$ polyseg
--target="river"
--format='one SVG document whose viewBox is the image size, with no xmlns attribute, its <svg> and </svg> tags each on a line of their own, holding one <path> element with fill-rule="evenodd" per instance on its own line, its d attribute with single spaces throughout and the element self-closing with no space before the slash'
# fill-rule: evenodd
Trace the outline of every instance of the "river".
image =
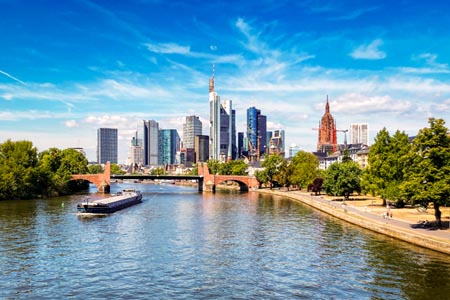
<svg viewBox="0 0 450 300">
<path fill-rule="evenodd" d="M 80 218 L 76 213 L 76 206 L 86 195 L 24 201 L 0 201 L 0 299 L 296 299 L 450 299 L 450 256 L 427 250 L 359 228 L 328 216 L 299 203 L 286 199 L 253 193 L 226 192 L 198 194 L 196 188 L 170 185 L 134 184 L 112 184 L 112 192 L 131 187 L 139 189 L 144 193 L 143 203 L 104 217 Z M 102 197 L 93 193 L 90 197 Z"/>
</svg>

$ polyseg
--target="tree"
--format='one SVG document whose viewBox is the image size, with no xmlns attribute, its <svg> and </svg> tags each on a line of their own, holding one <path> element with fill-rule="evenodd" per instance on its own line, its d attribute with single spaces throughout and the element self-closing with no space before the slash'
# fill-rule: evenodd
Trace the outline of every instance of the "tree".
<svg viewBox="0 0 450 300">
<path fill-rule="evenodd" d="M 257 170 L 255 173 L 255 178 L 258 180 L 259 184 L 259 188 L 261 188 L 262 184 L 266 184 L 269 180 L 266 170 Z"/>
<path fill-rule="evenodd" d="M 103 167 L 99 164 L 92 164 L 94 165 L 89 165 L 88 168 L 88 173 L 91 174 L 100 174 L 104 172 L 104 171 Z"/>
<path fill-rule="evenodd" d="M 111 164 L 111 168 L 110 170 L 111 174 L 120 175 L 124 175 L 126 172 L 120 169 L 120 166 L 117 164 Z"/>
<path fill-rule="evenodd" d="M 405 172 L 404 180 L 401 186 L 402 193 L 408 202 L 416 203 L 420 203 L 427 207 L 429 203 L 433 203 L 437 225 L 441 228 L 441 215 L 440 206 L 450 204 L 450 139 L 448 130 L 443 119 L 429 118 L 429 127 L 421 129 L 416 137 L 413 141 L 409 152 L 406 157 Z"/>
<path fill-rule="evenodd" d="M 279 172 L 275 177 L 275 179 L 278 183 L 284 187 L 287 187 L 288 191 L 292 183 L 291 179 L 294 169 L 292 162 L 289 162 L 285 160 L 283 160 L 280 167 Z"/>
<path fill-rule="evenodd" d="M 289 179 L 292 184 L 296 184 L 301 190 L 304 187 L 309 185 L 319 174 L 319 163 L 318 159 L 314 154 L 303 151 L 299 151 L 292 159 L 292 172 Z"/>
<path fill-rule="evenodd" d="M 166 173 L 164 168 L 162 167 L 157 167 L 159 168 L 152 169 L 150 173 L 152 174 L 150 175 L 165 175 Z"/>
<path fill-rule="evenodd" d="M 37 169 L 38 161 L 37 149 L 28 141 L 18 141 L 16 142 L 9 140 L 0 145 L 0 199 L 21 199 L 35 197 L 38 190 L 39 174 Z"/>
<path fill-rule="evenodd" d="M 229 162 L 226 164 L 230 164 L 231 168 L 231 175 L 243 176 L 247 175 L 247 173 L 248 165 L 242 160 L 233 160 Z"/>
<path fill-rule="evenodd" d="M 274 154 L 267 156 L 269 157 L 265 159 L 261 165 L 265 170 L 265 174 L 267 177 L 267 181 L 270 185 L 270 188 L 272 188 L 274 184 L 275 180 L 275 177 L 279 172 L 282 165 L 283 160 L 284 160 L 282 156 L 275 154 Z"/>
<path fill-rule="evenodd" d="M 405 167 L 405 162 L 404 157 L 409 151 L 410 147 L 408 137 L 404 132 L 397 131 L 391 138 L 388 131 L 384 127 L 377 135 L 375 139 L 375 143 L 371 146 L 369 154 L 369 165 L 363 173 L 362 186 L 363 190 L 374 195 L 379 195 L 383 200 L 383 205 L 386 206 L 386 199 L 399 201 L 401 199 L 399 186 L 403 180 L 403 171 Z"/>
<path fill-rule="evenodd" d="M 361 171 L 357 163 L 350 161 L 339 163 L 338 162 L 334 163 L 327 169 L 323 185 L 326 192 L 333 195 L 340 196 L 344 196 L 344 200 L 348 200 L 350 195 L 354 192 L 360 192 Z"/>
<path fill-rule="evenodd" d="M 220 162 L 217 160 L 213 159 L 209 159 L 208 161 L 207 159 L 207 163 L 210 175 L 211 174 L 218 174 L 220 169 Z"/>
</svg>

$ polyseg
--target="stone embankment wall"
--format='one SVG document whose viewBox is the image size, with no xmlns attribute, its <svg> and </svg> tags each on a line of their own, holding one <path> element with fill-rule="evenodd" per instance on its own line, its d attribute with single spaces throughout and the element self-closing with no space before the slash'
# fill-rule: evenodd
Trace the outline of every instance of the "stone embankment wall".
<svg viewBox="0 0 450 300">
<path fill-rule="evenodd" d="M 341 208 L 340 204 L 336 203 L 331 204 L 330 202 L 323 199 L 318 200 L 320 196 L 311 196 L 293 192 L 287 192 L 276 190 L 265 190 L 259 189 L 257 192 L 281 196 L 297 201 L 301 202 L 321 211 L 340 219 L 361 227 L 401 240 L 423 247 L 438 251 L 443 253 L 450 254 L 450 240 L 426 235 L 414 232 L 414 229 L 406 229 L 387 223 L 368 218 L 353 212 Z"/>
</svg>

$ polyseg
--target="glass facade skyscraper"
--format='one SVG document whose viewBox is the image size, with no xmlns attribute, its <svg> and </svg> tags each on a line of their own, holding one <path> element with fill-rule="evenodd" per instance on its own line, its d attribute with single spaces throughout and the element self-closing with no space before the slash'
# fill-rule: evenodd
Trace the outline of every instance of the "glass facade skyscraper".
<svg viewBox="0 0 450 300">
<path fill-rule="evenodd" d="M 256 155 L 258 156 L 266 151 L 267 143 L 267 119 L 265 115 L 262 115 L 260 110 L 253 107 L 247 108 L 247 133 L 248 143 L 249 143 L 248 147 L 250 151 L 250 155 Z M 259 154 L 257 153 L 259 150 Z"/>
<path fill-rule="evenodd" d="M 176 163 L 176 155 L 180 148 L 180 138 L 177 130 L 173 129 L 161 129 L 159 133 L 159 151 L 158 165 L 171 165 Z"/>
<path fill-rule="evenodd" d="M 117 165 L 118 161 L 118 130 L 114 128 L 99 128 L 97 131 L 97 162 L 100 164 L 106 164 L 108 161 Z"/>
</svg>

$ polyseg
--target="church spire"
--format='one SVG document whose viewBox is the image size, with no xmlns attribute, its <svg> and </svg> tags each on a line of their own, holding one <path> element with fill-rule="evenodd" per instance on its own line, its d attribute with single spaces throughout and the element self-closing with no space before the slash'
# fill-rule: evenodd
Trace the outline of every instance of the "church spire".
<svg viewBox="0 0 450 300">
<path fill-rule="evenodd" d="M 329 107 L 328 96 L 327 94 L 326 107 L 325 112 L 328 113 L 329 113 Z"/>
</svg>

